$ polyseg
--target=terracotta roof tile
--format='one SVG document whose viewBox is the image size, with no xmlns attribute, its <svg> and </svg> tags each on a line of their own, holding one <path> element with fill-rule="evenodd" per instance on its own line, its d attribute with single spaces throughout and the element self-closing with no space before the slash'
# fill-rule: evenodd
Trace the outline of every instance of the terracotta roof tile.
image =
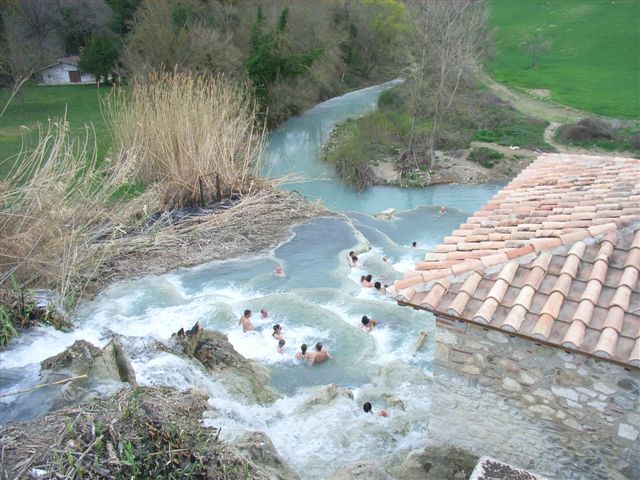
<svg viewBox="0 0 640 480">
<path fill-rule="evenodd" d="M 603 329 L 597 344 L 593 352 L 594 354 L 608 358 L 612 358 L 614 354 L 615 347 L 618 340 L 618 333 L 614 329 L 610 328 Z"/>
<path fill-rule="evenodd" d="M 454 315 L 460 316 L 464 311 L 471 297 L 467 292 L 461 291 L 457 295 L 454 299 L 450 304 L 448 308 L 447 313 Z"/>
<path fill-rule="evenodd" d="M 477 311 L 473 319 L 475 321 L 479 323 L 490 323 L 496 310 L 499 303 L 496 299 L 492 298 L 487 298 L 482 305 Z"/>
<path fill-rule="evenodd" d="M 587 354 L 594 354 L 640 368 L 640 323 L 638 283 L 640 272 L 640 159 L 556 154 L 545 154 L 540 157 L 448 237 L 416 267 L 417 271 L 396 282 L 395 290 L 399 300 L 413 294 L 406 302 L 419 308 L 443 310 L 462 319 L 493 325 L 532 339 L 543 339 L 562 348 L 572 348 Z M 450 286 L 440 280 L 445 277 L 452 282 Z M 451 275 L 465 274 L 460 279 Z"/>
<path fill-rule="evenodd" d="M 625 310 L 618 306 L 613 306 L 609 308 L 607 316 L 603 325 L 604 328 L 613 328 L 616 332 L 621 333 L 622 329 L 623 321 Z"/>
<path fill-rule="evenodd" d="M 444 284 L 439 282 L 435 284 L 433 288 L 429 292 L 421 303 L 421 304 L 431 310 L 435 310 L 442 299 L 446 291 L 450 285 L 450 281 L 446 281 Z"/>
<path fill-rule="evenodd" d="M 515 332 L 519 330 L 522 323 L 526 315 L 527 311 L 522 305 L 515 305 L 510 311 L 502 324 L 502 328 L 508 331 Z"/>
<path fill-rule="evenodd" d="M 610 303 L 610 307 L 614 306 L 618 306 L 624 311 L 628 310 L 630 301 L 631 291 L 629 287 L 624 286 L 620 286 L 616 291 L 613 298 Z"/>
<path fill-rule="evenodd" d="M 545 340 L 548 338 L 552 328 L 555 321 L 551 315 L 547 314 L 542 314 L 539 318 L 534 328 L 531 333 L 533 337 L 541 340 Z"/>
<path fill-rule="evenodd" d="M 585 326 L 589 326 L 591 322 L 593 314 L 594 308 L 594 304 L 589 300 L 582 300 L 579 305 L 574 314 L 572 318 L 574 321 L 578 321 L 582 322 Z"/>
<path fill-rule="evenodd" d="M 633 366 L 640 367 L 640 338 L 636 339 L 635 344 L 631 353 L 630 352 L 629 361 Z"/>
<path fill-rule="evenodd" d="M 562 344 L 564 347 L 576 349 L 582 345 L 586 330 L 585 324 L 577 320 L 572 322 L 563 339 Z"/>
<path fill-rule="evenodd" d="M 629 267 L 625 268 L 622 276 L 619 282 L 619 286 L 625 286 L 629 287 L 629 289 L 633 290 L 637 288 L 638 282 L 638 278 L 639 274 L 638 270 L 633 267 L 629 266 Z"/>
</svg>

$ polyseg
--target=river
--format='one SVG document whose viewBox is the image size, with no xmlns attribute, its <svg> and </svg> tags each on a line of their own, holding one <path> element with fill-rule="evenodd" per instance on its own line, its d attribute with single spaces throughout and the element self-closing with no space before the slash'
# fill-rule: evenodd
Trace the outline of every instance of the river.
<svg viewBox="0 0 640 480">
<path fill-rule="evenodd" d="M 260 430 L 269 435 L 278 451 L 303 478 L 324 478 L 344 463 L 374 459 L 383 466 L 396 465 L 412 450 L 422 448 L 426 444 L 430 405 L 429 394 L 434 344 L 434 320 L 429 313 L 401 307 L 381 293 L 359 287 L 360 276 L 369 273 L 384 283 L 391 283 L 497 192 L 500 185 L 440 186 L 421 189 L 374 187 L 359 194 L 343 184 L 329 166 L 318 160 L 322 145 L 336 123 L 374 109 L 379 93 L 392 84 L 385 84 L 334 98 L 285 123 L 270 135 L 264 163 L 264 175 L 303 174 L 310 180 L 285 186 L 345 214 L 341 217 L 319 218 L 293 228 L 291 238 L 267 254 L 179 269 L 166 274 L 116 282 L 77 310 L 76 328 L 67 334 L 44 326 L 17 340 L 0 354 L 1 394 L 38 384 L 39 361 L 60 352 L 79 338 L 104 346 L 109 331 L 122 334 L 140 385 L 168 385 L 180 388 L 200 387 L 212 392 L 204 423 L 222 428 L 221 440 L 232 440 L 247 430 Z M 167 342 L 173 332 L 191 327 L 197 320 L 201 326 L 223 331 L 239 353 L 268 367 L 272 386 L 283 397 L 270 406 L 247 405 L 206 376 L 196 364 L 162 351 L 147 348 L 153 341 Z M 47 393 L 36 393 L 2 398 L 0 423 L 33 418 L 52 408 Z M 303 342 L 311 345 L 321 341 L 335 359 L 308 368 L 295 362 L 294 353 Z M 252 309 L 258 332 L 243 334 L 237 322 L 244 309 Z M 282 324 L 286 341 L 284 354 L 278 354 L 270 329 L 274 323 Z M 362 413 L 362 405 L 366 400 L 390 412 L 388 419 Z M 363 314 L 381 321 L 370 335 L 357 328 Z M 335 384 L 351 391 L 354 397 L 326 395 L 327 384 Z M 378 220 L 372 214 L 391 207 L 399 211 L 393 220 Z M 347 251 L 359 251 L 358 267 L 348 266 Z M 417 351 L 413 348 L 422 331 L 428 333 L 427 342 Z M 105 393 L 119 386 L 99 385 L 98 392 Z M 286 276 L 274 276 L 275 266 L 281 265 Z M 264 308 L 270 312 L 268 319 L 259 319 L 259 311 Z M 446 215 L 438 214 L 441 205 L 446 206 Z"/>
</svg>

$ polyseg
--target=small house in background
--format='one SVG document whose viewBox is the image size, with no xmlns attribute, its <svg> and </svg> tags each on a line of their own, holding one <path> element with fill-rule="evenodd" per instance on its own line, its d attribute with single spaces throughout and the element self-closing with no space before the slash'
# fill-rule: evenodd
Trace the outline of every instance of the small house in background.
<svg viewBox="0 0 640 480">
<path fill-rule="evenodd" d="M 41 72 L 42 81 L 39 85 L 53 85 L 76 84 L 90 84 L 96 82 L 95 76 L 89 73 L 81 72 L 78 66 L 79 57 L 78 55 L 59 58 L 56 63 L 44 68 Z"/>
</svg>

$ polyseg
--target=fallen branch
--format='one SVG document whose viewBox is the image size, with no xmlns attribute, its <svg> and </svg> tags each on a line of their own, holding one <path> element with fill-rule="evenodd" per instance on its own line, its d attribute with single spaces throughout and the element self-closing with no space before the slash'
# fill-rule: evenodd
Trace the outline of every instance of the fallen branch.
<svg viewBox="0 0 640 480">
<path fill-rule="evenodd" d="M 48 386 L 65 383 L 70 381 L 87 378 L 88 375 L 84 374 L 82 375 L 76 376 L 65 379 L 47 383 L 42 384 L 26 389 L 6 394 L 0 395 L 0 398 L 4 398 L 10 396 L 17 395 L 22 393 L 26 393 L 32 391 Z"/>
</svg>

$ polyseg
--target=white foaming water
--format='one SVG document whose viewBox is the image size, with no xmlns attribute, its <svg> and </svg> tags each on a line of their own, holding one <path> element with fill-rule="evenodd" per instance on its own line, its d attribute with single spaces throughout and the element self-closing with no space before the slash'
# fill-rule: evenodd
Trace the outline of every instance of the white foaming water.
<svg viewBox="0 0 640 480">
<path fill-rule="evenodd" d="M 434 351 L 433 318 L 427 313 L 399 307 L 373 289 L 360 288 L 360 276 L 370 274 L 383 283 L 391 283 L 421 259 L 426 250 L 409 248 L 414 239 L 424 248 L 430 248 L 493 195 L 500 186 L 441 186 L 425 189 L 375 187 L 359 194 L 341 184 L 332 169 L 317 161 L 320 146 L 335 123 L 374 108 L 376 97 L 387 85 L 349 94 L 316 107 L 303 116 L 291 119 L 271 135 L 264 168 L 276 173 L 299 172 L 326 179 L 287 186 L 340 210 L 374 213 L 390 207 L 400 210 L 392 221 L 380 220 L 362 213 L 353 213 L 354 225 L 337 218 L 320 218 L 295 228 L 293 237 L 268 255 L 179 269 L 166 275 L 129 280 L 111 286 L 78 310 L 75 331 L 64 333 L 44 327 L 16 340 L 0 354 L 0 370 L 0 394 L 37 384 L 40 360 L 59 353 L 80 338 L 102 347 L 113 332 L 120 334 L 141 385 L 167 385 L 182 389 L 196 387 L 210 391 L 212 411 L 207 413 L 206 423 L 222 428 L 222 436 L 231 440 L 246 431 L 259 430 L 269 435 L 278 451 L 303 478 L 325 478 L 341 465 L 355 460 L 373 460 L 387 466 L 400 464 L 410 450 L 425 447 L 429 410 L 429 375 Z M 156 342 L 168 343 L 172 333 L 195 324 L 222 331 L 241 354 L 270 368 L 271 386 L 284 397 L 269 406 L 250 405 L 228 393 L 199 363 L 156 348 Z M 15 406 L 43 403 L 42 396 L 28 394 L 2 401 L 9 407 L 0 410 L 0 425 L 10 420 L 26 420 L 45 413 L 47 406 L 20 410 Z M 321 341 L 335 358 L 310 368 L 291 359 L 303 342 L 311 347 Z M 251 309 L 257 333 L 243 334 L 237 320 L 245 309 Z M 281 323 L 286 344 L 284 354 L 278 354 L 271 334 L 274 323 Z M 363 414 L 362 403 L 368 401 L 391 412 L 389 419 Z M 369 335 L 358 328 L 363 314 L 382 322 Z M 345 253 L 371 245 L 372 249 L 359 255 L 358 267 L 349 268 Z M 424 331 L 428 339 L 418 353 L 413 348 Z M 287 277 L 277 277 L 272 273 L 276 265 L 282 265 Z M 447 205 L 448 215 L 439 216 L 434 206 Z M 268 319 L 259 319 L 262 307 L 270 311 Z"/>
</svg>

